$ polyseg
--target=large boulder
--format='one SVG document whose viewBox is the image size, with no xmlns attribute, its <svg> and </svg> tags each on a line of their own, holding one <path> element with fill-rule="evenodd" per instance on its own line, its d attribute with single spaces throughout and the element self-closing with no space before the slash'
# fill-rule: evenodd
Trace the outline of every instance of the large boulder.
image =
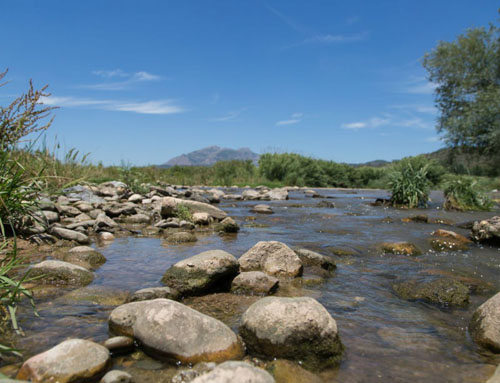
<svg viewBox="0 0 500 383">
<path fill-rule="evenodd" d="M 245 362 L 229 361 L 219 365 L 212 370 L 192 380 L 191 383 L 275 383 L 274 378 L 266 371 Z"/>
<path fill-rule="evenodd" d="M 260 241 L 239 258 L 240 267 L 242 271 L 263 271 L 268 274 L 278 276 L 292 277 L 301 276 L 303 269 L 303 265 L 299 258 L 291 248 L 281 242 L 275 241 Z"/>
<path fill-rule="evenodd" d="M 176 363 L 194 364 L 200 362 L 221 362 L 233 359 L 241 359 L 244 354 L 243 346 L 234 332 L 227 326 L 218 320 L 203 314 L 180 303 L 166 299 L 158 299 L 150 301 L 134 302 L 120 306 L 112 311 L 109 318 L 109 326 L 111 331 L 119 335 L 131 336 L 140 344 L 147 353 L 154 357 Z"/>
<path fill-rule="evenodd" d="M 100 266 L 106 262 L 106 258 L 102 254 L 98 252 L 94 249 L 88 246 L 78 246 L 69 250 L 68 254 L 63 257 L 64 261 L 78 264 L 82 262 L 87 263 L 94 268 L 96 268 Z"/>
<path fill-rule="evenodd" d="M 489 349 L 497 353 L 500 353 L 500 293 L 499 292 L 476 309 L 469 324 L 469 330 L 472 337 L 476 343 L 482 347 Z"/>
<path fill-rule="evenodd" d="M 93 273 L 83 267 L 66 262 L 55 260 L 46 260 L 30 267 L 30 277 L 40 277 L 37 280 L 47 283 L 51 283 L 65 285 L 85 286 L 93 281 Z"/>
<path fill-rule="evenodd" d="M 178 262 L 166 271 L 162 279 L 164 284 L 180 292 L 182 296 L 197 295 L 214 290 L 227 288 L 232 279 L 238 274 L 239 266 L 238 262 L 234 256 L 222 250 L 210 250 Z"/>
<path fill-rule="evenodd" d="M 393 287 L 397 295 L 404 299 L 413 301 L 414 300 L 424 301 L 430 303 L 446 306 L 466 306 L 469 302 L 469 288 L 460 281 L 449 278 L 439 278 L 429 281 L 422 281 L 412 280 L 394 284 Z"/>
<path fill-rule="evenodd" d="M 269 191 L 264 194 L 265 199 L 276 200 L 288 200 L 289 196 L 288 194 L 288 190 L 284 188 L 277 188 Z"/>
<path fill-rule="evenodd" d="M 324 307 L 314 299 L 309 297 L 292 298 L 276 297 L 266 297 L 251 305 L 243 315 L 240 333 L 250 353 L 254 355 L 268 359 L 281 358 L 299 361 L 308 369 L 320 369 L 333 366 L 339 362 L 343 349 L 335 321 Z"/>
<path fill-rule="evenodd" d="M 35 382 L 81 383 L 94 381 L 99 378 L 104 374 L 110 363 L 110 354 L 108 349 L 96 343 L 81 339 L 69 339 L 50 349 L 40 354 L 33 356 L 24 363 L 17 375 L 17 379 L 29 380 Z"/>
<path fill-rule="evenodd" d="M 166 218 L 174 216 L 178 205 L 183 205 L 189 209 L 193 213 L 197 213 L 202 212 L 207 213 L 213 218 L 217 220 L 223 220 L 227 215 L 225 212 L 218 208 L 206 203 L 196 201 L 179 199 L 180 198 L 168 197 L 164 197 L 161 202 L 161 216 Z"/>
<path fill-rule="evenodd" d="M 495 216 L 490 219 L 481 221 L 474 222 L 472 229 L 472 236 L 476 241 L 481 242 L 485 242 L 500 243 L 500 216 Z"/>
</svg>

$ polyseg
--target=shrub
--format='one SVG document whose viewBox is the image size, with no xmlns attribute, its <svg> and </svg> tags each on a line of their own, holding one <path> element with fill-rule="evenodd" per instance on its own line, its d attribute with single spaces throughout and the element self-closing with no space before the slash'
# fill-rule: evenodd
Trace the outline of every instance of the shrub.
<svg viewBox="0 0 500 383">
<path fill-rule="evenodd" d="M 447 210 L 456 210 L 460 211 L 469 210 L 488 210 L 491 208 L 492 204 L 491 200 L 483 193 L 482 193 L 477 190 L 477 182 L 471 178 L 463 177 L 456 177 L 456 178 L 449 180 L 446 184 L 444 191 L 445 198 L 444 207 Z"/>
<path fill-rule="evenodd" d="M 184 220 L 189 222 L 193 222 L 193 219 L 191 210 L 185 205 L 181 203 L 177 205 L 174 212 L 175 216 L 181 220 Z"/>
<path fill-rule="evenodd" d="M 427 166 L 424 166 L 419 169 L 415 169 L 410 162 L 407 162 L 401 171 L 397 171 L 392 174 L 390 178 L 390 186 L 392 191 L 391 204 L 397 206 L 402 206 L 410 208 L 425 207 L 427 204 L 429 197 L 429 185 L 430 183 L 427 177 Z"/>
</svg>

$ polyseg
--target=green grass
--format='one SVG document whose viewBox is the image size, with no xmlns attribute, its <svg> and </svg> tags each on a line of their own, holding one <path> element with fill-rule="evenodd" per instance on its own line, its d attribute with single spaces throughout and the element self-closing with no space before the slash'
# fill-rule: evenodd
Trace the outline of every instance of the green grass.
<svg viewBox="0 0 500 383">
<path fill-rule="evenodd" d="M 456 210 L 460 211 L 473 210 L 490 210 L 492 206 L 492 201 L 483 193 L 478 190 L 478 185 L 477 181 L 469 177 L 457 177 L 455 176 L 446 183 L 444 190 L 445 199 L 444 208 L 447 210 Z"/>
<path fill-rule="evenodd" d="M 429 198 L 430 182 L 427 176 L 427 165 L 425 165 L 420 168 L 415 168 L 411 163 L 407 163 L 400 171 L 397 171 L 392 174 L 390 184 L 392 193 L 391 202 L 394 206 L 398 206 L 410 208 L 426 207 Z"/>
<path fill-rule="evenodd" d="M 175 216 L 181 220 L 187 221 L 189 222 L 193 222 L 193 218 L 192 213 L 190 208 L 185 205 L 181 203 L 177 205 L 174 211 Z"/>
</svg>

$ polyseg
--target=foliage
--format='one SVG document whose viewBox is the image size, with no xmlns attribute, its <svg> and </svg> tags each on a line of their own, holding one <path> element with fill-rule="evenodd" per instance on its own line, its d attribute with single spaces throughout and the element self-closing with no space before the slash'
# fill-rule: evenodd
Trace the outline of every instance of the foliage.
<svg viewBox="0 0 500 383">
<path fill-rule="evenodd" d="M 466 33 L 458 36 L 454 42 L 440 42 L 435 49 L 425 55 L 423 63 L 429 74 L 429 80 L 437 84 L 436 93 L 436 102 L 441 114 L 439 118 L 438 132 L 445 133 L 444 138 L 449 146 L 478 151 L 493 156 L 492 161 L 500 160 L 500 29 L 493 25 L 488 28 L 468 29 Z"/>
<path fill-rule="evenodd" d="M 181 220 L 187 221 L 189 222 L 193 222 L 192 212 L 191 212 L 190 208 L 185 205 L 181 203 L 176 206 L 176 207 L 174 211 L 175 216 Z"/>
<path fill-rule="evenodd" d="M 122 162 L 122 166 L 119 169 L 120 176 L 119 179 L 127 185 L 131 189 L 133 193 L 144 194 L 148 193 L 149 189 L 143 181 L 143 178 L 139 170 L 128 165 Z"/>
<path fill-rule="evenodd" d="M 491 200 L 484 194 L 477 190 L 477 182 L 471 178 L 465 177 L 452 177 L 446 184 L 444 191 L 445 199 L 444 208 L 448 210 L 457 210 L 461 211 L 468 210 L 488 210 L 491 208 L 492 204 Z"/>
<path fill-rule="evenodd" d="M 427 174 L 427 164 L 420 168 L 415 168 L 411 162 L 407 162 L 400 171 L 395 171 L 391 176 L 390 184 L 392 192 L 391 203 L 396 206 L 402 206 L 410 208 L 425 207 L 427 204 L 429 197 L 429 187 L 430 183 Z"/>
<path fill-rule="evenodd" d="M 39 126 L 39 122 L 49 116 L 54 107 L 44 107 L 42 102 L 44 97 L 50 96 L 50 94 L 46 93 L 47 85 L 38 90 L 34 89 L 32 81 L 30 80 L 28 91 L 17 98 L 5 107 L 0 107 L 0 136 L 2 139 L 4 147 L 12 148 L 24 137 L 31 133 L 38 132 L 46 129 L 51 125 L 53 118 Z M 7 70 L 0 74 L 0 82 L 3 80 L 7 73 Z M 4 86 L 7 83 L 0 83 L 0 87 Z"/>
<path fill-rule="evenodd" d="M 426 170 L 426 177 L 430 184 L 430 186 L 438 186 L 442 182 L 443 178 L 446 173 L 446 169 L 440 164 L 434 160 L 430 160 L 423 155 L 417 156 L 404 158 L 396 163 L 395 168 L 396 171 L 403 172 L 409 165 L 416 171 L 425 168 Z"/>
</svg>

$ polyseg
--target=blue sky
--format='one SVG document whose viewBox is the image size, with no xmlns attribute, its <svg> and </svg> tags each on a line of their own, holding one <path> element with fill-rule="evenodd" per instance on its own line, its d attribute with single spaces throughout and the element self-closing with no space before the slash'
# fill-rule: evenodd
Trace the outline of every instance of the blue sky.
<svg viewBox="0 0 500 383">
<path fill-rule="evenodd" d="M 38 87 L 48 83 L 51 95 L 44 103 L 59 106 L 54 123 L 47 133 L 49 144 L 57 138 L 63 148 L 76 148 L 85 153 L 90 152 L 92 161 L 107 164 L 126 162 L 139 165 L 164 163 L 173 156 L 212 145 L 235 148 L 248 147 L 259 154 L 268 151 L 292 151 L 313 157 L 352 163 L 380 159 L 390 160 L 435 150 L 443 146 L 435 131 L 436 112 L 432 88 L 421 65 L 421 57 L 441 40 L 451 41 L 468 27 L 484 26 L 498 18 L 498 2 L 490 0 L 419 1 L 401 0 L 362 1 L 232 0 L 167 1 L 93 0 L 79 1 L 5 0 L 0 13 L 0 29 L 3 37 L 0 52 L 0 68 L 9 68 L 8 85 L 0 88 L 0 105 L 5 105 L 16 95 L 26 89 L 30 77 Z"/>
</svg>

